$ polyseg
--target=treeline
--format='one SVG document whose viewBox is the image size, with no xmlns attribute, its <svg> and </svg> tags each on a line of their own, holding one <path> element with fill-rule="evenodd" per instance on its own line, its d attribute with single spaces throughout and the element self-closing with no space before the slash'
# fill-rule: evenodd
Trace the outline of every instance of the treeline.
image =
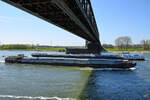
<svg viewBox="0 0 150 100">
<path fill-rule="evenodd" d="M 53 46 L 48 46 L 34 45 L 18 44 L 6 44 L 8 45 L 4 44 L 6 45 L 0 45 L 0 50 L 17 50 L 30 51 L 52 51 L 61 52 L 65 52 L 66 48 L 65 50 L 65 47 L 61 47 L 55 46 L 51 47 Z"/>
<path fill-rule="evenodd" d="M 13 49 L 35 49 L 37 47 L 33 45 L 17 44 L 9 44 L 7 45 L 0 45 L 0 49 L 2 50 L 2 49 L 6 50 L 4 49 L 10 49 L 8 50 Z"/>
<path fill-rule="evenodd" d="M 109 44 L 103 44 L 103 47 L 107 49 L 108 48 L 109 49 L 110 48 L 111 49 L 116 48 L 120 50 L 135 49 L 139 49 L 143 50 L 141 49 L 146 50 L 150 50 L 150 40 L 141 40 L 139 44 L 135 44 L 133 43 L 131 38 L 128 36 L 122 36 L 124 37 L 119 37 L 114 41 L 115 43 L 115 45 Z"/>
</svg>

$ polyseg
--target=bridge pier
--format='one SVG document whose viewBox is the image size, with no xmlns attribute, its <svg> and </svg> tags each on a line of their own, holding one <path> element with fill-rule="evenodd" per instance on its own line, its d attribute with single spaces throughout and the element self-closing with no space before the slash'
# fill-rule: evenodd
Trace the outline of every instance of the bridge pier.
<svg viewBox="0 0 150 100">
<path fill-rule="evenodd" d="M 80 48 L 76 49 L 78 48 L 67 48 L 66 50 L 66 54 L 100 54 L 100 53 L 103 49 L 101 46 L 100 41 L 99 43 L 95 42 L 86 41 L 86 48 L 82 49 Z"/>
<path fill-rule="evenodd" d="M 99 43 L 95 42 L 86 41 L 86 47 L 90 53 L 95 54 L 101 54 L 99 53 L 103 50 L 102 49 L 100 42 Z"/>
</svg>

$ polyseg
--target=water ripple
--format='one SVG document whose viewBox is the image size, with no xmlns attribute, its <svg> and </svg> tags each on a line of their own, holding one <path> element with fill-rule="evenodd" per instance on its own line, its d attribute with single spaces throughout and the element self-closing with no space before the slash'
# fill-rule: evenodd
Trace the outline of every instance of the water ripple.
<svg viewBox="0 0 150 100">
<path fill-rule="evenodd" d="M 77 99 L 70 98 L 66 98 L 52 97 L 46 97 L 40 96 L 36 97 L 28 96 L 21 96 L 7 95 L 0 95 L 0 98 L 6 98 L 19 99 L 23 99 L 34 100 L 38 100 L 36 99 L 41 100 L 75 100 Z"/>
</svg>

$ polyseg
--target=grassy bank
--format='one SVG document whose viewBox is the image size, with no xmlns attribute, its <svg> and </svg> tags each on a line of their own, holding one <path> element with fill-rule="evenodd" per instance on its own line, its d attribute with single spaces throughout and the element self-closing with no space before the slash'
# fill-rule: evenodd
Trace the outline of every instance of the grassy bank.
<svg viewBox="0 0 150 100">
<path fill-rule="evenodd" d="M 24 44 L 7 44 L 5 45 L 0 45 L 0 50 L 4 50 L 15 51 L 52 51 L 61 52 L 65 52 L 66 48 L 65 50 L 65 47 L 59 47 L 45 46 L 39 46 Z"/>
<path fill-rule="evenodd" d="M 41 48 L 37 49 L 33 48 L 34 49 L 30 48 L 32 49 L 0 49 L 1 50 L 15 51 L 52 51 L 61 52 L 65 52 L 66 49 L 64 48 Z"/>
<path fill-rule="evenodd" d="M 61 52 L 65 52 L 66 51 L 66 47 L 61 47 L 55 46 L 51 47 L 53 46 L 37 46 L 33 45 L 19 44 L 8 44 L 6 45 L 0 45 L 0 50 L 4 50 L 15 51 L 52 51 Z M 138 48 L 133 48 L 123 49 L 119 49 L 115 47 L 113 48 L 106 48 L 104 49 L 110 52 L 149 52 L 150 54 L 150 49 Z M 69 47 L 72 48 L 78 48 L 76 47 Z M 82 48 L 84 47 L 79 47 Z"/>
<path fill-rule="evenodd" d="M 150 52 L 150 49 L 146 50 L 142 48 L 133 48 L 125 49 L 111 48 L 105 48 L 107 51 L 112 52 Z"/>
</svg>

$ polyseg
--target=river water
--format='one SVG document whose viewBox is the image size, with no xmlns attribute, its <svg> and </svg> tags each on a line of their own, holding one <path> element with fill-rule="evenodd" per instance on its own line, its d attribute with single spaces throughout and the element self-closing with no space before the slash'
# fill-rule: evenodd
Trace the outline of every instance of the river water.
<svg viewBox="0 0 150 100">
<path fill-rule="evenodd" d="M 94 69 L 90 68 L 68 67 L 57 66 L 43 65 L 39 65 L 17 64 L 5 64 L 4 61 L 4 57 L 20 54 L 31 55 L 29 54 L 34 53 L 36 52 L 22 51 L 0 51 L 0 100 L 150 100 L 150 54 L 144 54 L 146 58 L 146 61 L 137 62 L 136 70 L 132 70 L 110 69 Z M 57 54 L 59 53 L 53 52 L 47 52 L 53 54 Z"/>
</svg>

